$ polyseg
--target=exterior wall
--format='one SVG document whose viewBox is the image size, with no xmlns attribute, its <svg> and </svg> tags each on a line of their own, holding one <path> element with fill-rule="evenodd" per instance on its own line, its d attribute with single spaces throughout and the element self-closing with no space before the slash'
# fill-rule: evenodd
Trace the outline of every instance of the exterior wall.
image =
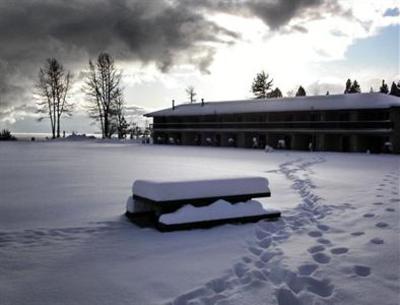
<svg viewBox="0 0 400 305">
<path fill-rule="evenodd" d="M 153 132 L 154 143 L 161 144 L 204 145 L 231 147 L 263 148 L 267 145 L 276 148 L 299 150 L 362 152 L 370 151 L 374 153 L 389 152 L 387 143 L 392 143 L 392 151 L 400 154 L 400 107 L 382 110 L 375 110 L 325 111 L 245 114 L 217 115 L 198 117 L 163 117 L 154 119 Z"/>
<path fill-rule="evenodd" d="M 390 141 L 393 145 L 393 152 L 399 154 L 400 154 L 400 108 L 392 108 L 390 112 L 390 119 L 394 124 L 394 130 L 390 138 Z"/>
</svg>

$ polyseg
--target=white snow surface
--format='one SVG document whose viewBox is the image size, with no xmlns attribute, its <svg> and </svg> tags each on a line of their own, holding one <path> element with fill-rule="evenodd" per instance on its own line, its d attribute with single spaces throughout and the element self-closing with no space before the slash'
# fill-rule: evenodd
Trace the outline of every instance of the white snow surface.
<svg viewBox="0 0 400 305">
<path fill-rule="evenodd" d="M 145 116 L 155 117 L 162 116 L 186 116 L 209 115 L 225 114 L 246 113 L 271 112 L 298 111 L 326 110 L 349 109 L 383 109 L 393 107 L 400 107 L 400 98 L 395 96 L 379 93 L 361 93 L 357 94 L 347 94 L 331 95 L 313 96 L 291 97 L 264 99 L 257 99 L 233 101 L 213 102 L 206 102 L 202 107 L 201 103 L 188 103 L 175 106 L 175 109 L 169 108 L 149 113 Z"/>
<path fill-rule="evenodd" d="M 221 177 L 209 179 L 187 180 L 189 181 L 182 180 L 172 181 L 165 177 L 164 181 L 156 180 L 136 180 L 133 185 L 132 190 L 133 194 L 155 201 L 164 201 L 179 200 L 201 198 L 206 198 L 252 194 L 259 193 L 266 193 L 270 191 L 268 187 L 268 180 L 264 177 L 228 177 L 225 176 Z"/>
<path fill-rule="evenodd" d="M 264 151 L 227 148 L 158 146 L 130 144 L 97 143 L 91 142 L 0 143 L 0 305 L 100 304 L 167 305 L 201 304 L 230 305 L 366 304 L 399 304 L 400 244 L 399 189 L 400 157 L 391 155 L 295 152 L 278 151 L 268 155 Z M 279 220 L 240 225 L 225 225 L 210 229 L 162 233 L 152 229 L 139 229 L 124 217 L 126 198 L 131 194 L 131 182 L 137 179 L 163 179 L 190 180 L 217 177 L 223 175 L 244 175 L 268 177 L 273 192 L 272 197 L 258 199 L 262 206 L 280 209 L 283 213 Z"/>
<path fill-rule="evenodd" d="M 176 224 L 180 224 L 221 219 L 235 218 L 270 214 L 275 212 L 278 210 L 265 209 L 261 203 L 255 200 L 251 200 L 244 202 L 240 202 L 233 204 L 227 201 L 221 199 L 209 205 L 201 207 L 196 207 L 191 205 L 187 205 L 174 212 L 161 215 L 158 222 L 169 225 Z"/>
</svg>

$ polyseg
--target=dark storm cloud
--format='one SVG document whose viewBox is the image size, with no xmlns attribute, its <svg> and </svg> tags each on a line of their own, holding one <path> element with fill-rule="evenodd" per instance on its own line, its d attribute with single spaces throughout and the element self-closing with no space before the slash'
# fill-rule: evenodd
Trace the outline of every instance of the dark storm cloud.
<svg viewBox="0 0 400 305">
<path fill-rule="evenodd" d="M 209 20 L 206 14 L 225 13 L 252 18 L 259 18 L 273 31 L 285 26 L 295 17 L 306 19 L 318 18 L 326 13 L 335 14 L 343 13 L 335 0 L 274 0 L 268 1 L 242 0 L 69 0 L 2 0 L 0 6 L 0 107 L 32 102 L 32 86 L 39 68 L 47 57 L 55 56 L 69 69 L 78 73 L 86 65 L 89 58 L 93 58 L 101 51 L 106 50 L 120 60 L 140 62 L 144 64 L 155 63 L 161 71 L 165 72 L 178 63 L 190 63 L 205 73 L 213 60 L 217 44 L 231 44 L 241 38 L 238 34 Z M 299 26 L 293 26 L 293 30 L 300 30 Z"/>
<path fill-rule="evenodd" d="M 213 44 L 230 43 L 239 38 L 239 35 L 208 20 L 200 14 L 181 4 L 160 0 L 145 1 L 103 0 L 86 1 L 82 0 L 60 1 L 34 1 L 23 0 L 19 1 L 0 1 L 0 103 L 4 106 L 13 105 L 25 90 L 28 81 L 35 79 L 39 67 L 47 57 L 54 56 L 60 59 L 67 68 L 77 71 L 85 65 L 88 59 L 96 56 L 100 51 L 107 50 L 120 60 L 137 61 L 144 63 L 154 62 L 164 72 L 178 62 L 188 62 L 205 72 L 212 61 L 214 50 Z"/>
<path fill-rule="evenodd" d="M 263 21 L 271 30 L 277 30 L 282 28 L 288 24 L 293 18 L 310 19 L 316 19 L 323 18 L 328 16 L 337 15 L 348 17 L 352 17 L 352 11 L 343 9 L 336 0 L 180 0 L 181 3 L 194 7 L 207 9 L 211 11 L 222 12 L 235 15 L 240 15 L 246 17 L 257 17 Z"/>
</svg>

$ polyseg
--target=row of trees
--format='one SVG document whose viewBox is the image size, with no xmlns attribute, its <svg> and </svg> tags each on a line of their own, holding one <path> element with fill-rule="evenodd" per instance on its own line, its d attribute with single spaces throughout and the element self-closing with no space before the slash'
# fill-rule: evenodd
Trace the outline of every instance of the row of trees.
<svg viewBox="0 0 400 305">
<path fill-rule="evenodd" d="M 274 98 L 284 97 L 281 91 L 278 87 L 273 88 L 273 79 L 270 79 L 270 76 L 263 71 L 261 71 L 261 72 L 257 74 L 253 81 L 251 88 L 251 90 L 257 99 Z M 306 96 L 306 92 L 304 88 L 300 86 L 297 91 L 295 95 L 298 96 Z"/>
<path fill-rule="evenodd" d="M 126 120 L 124 115 L 125 109 L 121 79 L 122 71 L 116 68 L 113 58 L 107 53 L 101 53 L 95 62 L 90 60 L 83 90 L 87 97 L 89 102 L 88 111 L 89 116 L 99 124 L 103 138 L 111 138 L 112 135 L 117 133 L 119 138 L 123 138 L 128 133 L 129 125 Z M 65 69 L 61 63 L 55 58 L 48 58 L 44 66 L 39 71 L 38 81 L 36 86 L 37 90 L 37 99 L 38 113 L 42 114 L 38 120 L 40 121 L 46 118 L 50 120 L 52 134 L 53 138 L 59 138 L 61 121 L 63 117 L 71 116 L 74 109 L 74 104 L 69 101 L 69 95 L 71 87 L 71 73 Z"/>
<path fill-rule="evenodd" d="M 251 86 L 251 90 L 254 95 L 256 99 L 275 98 L 282 97 L 282 91 L 277 87 L 273 90 L 273 79 L 270 79 L 269 74 L 267 74 L 263 71 L 262 71 L 256 75 Z M 392 94 L 390 95 L 400 96 L 400 81 L 397 85 L 394 81 L 389 92 L 388 86 L 383 79 L 379 92 L 386 94 Z M 357 80 L 351 81 L 351 78 L 346 81 L 344 93 L 347 94 L 357 93 L 361 93 L 361 89 L 359 84 Z M 294 96 L 306 96 L 306 92 L 302 85 L 300 86 Z M 329 95 L 329 91 L 327 91 L 326 95 Z M 371 93 L 373 90 L 371 87 Z"/>
<path fill-rule="evenodd" d="M 113 58 L 107 53 L 101 53 L 95 62 L 90 59 L 83 90 L 88 99 L 89 105 L 87 108 L 89 116 L 99 124 L 103 138 L 111 138 L 115 133 L 120 138 L 124 138 L 127 133 L 133 133 L 129 128 L 130 124 L 126 121 L 125 114 L 125 105 L 121 83 L 122 71 L 116 68 Z M 54 58 L 49 58 L 43 67 L 39 69 L 38 81 L 36 86 L 38 102 L 37 101 L 38 111 L 41 115 L 38 120 L 49 119 L 53 138 L 60 138 L 60 128 L 62 118 L 71 116 L 74 109 L 74 104 L 69 101 L 69 94 L 71 87 L 72 74 L 65 69 L 61 63 Z M 257 99 L 274 98 L 278 98 L 283 96 L 281 90 L 277 87 L 273 88 L 273 79 L 262 70 L 254 79 L 251 88 L 253 93 Z M 390 93 L 387 85 L 383 79 L 379 92 L 400 96 L 400 84 L 392 83 Z M 344 93 L 348 94 L 361 92 L 360 86 L 356 80 L 352 81 L 349 79 L 346 81 Z M 185 91 L 191 103 L 195 102 L 196 93 L 193 86 L 189 86 Z M 300 85 L 295 95 L 298 96 L 306 96 L 306 90 Z"/>
</svg>

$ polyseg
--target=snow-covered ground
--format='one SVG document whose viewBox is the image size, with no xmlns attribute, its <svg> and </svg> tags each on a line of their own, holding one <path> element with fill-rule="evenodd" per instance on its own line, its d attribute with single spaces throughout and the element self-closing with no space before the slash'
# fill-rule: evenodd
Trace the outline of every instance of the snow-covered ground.
<svg viewBox="0 0 400 305">
<path fill-rule="evenodd" d="M 280 152 L 266 153 L 257 150 L 79 142 L 39 143 L 0 143 L 0 305 L 107 304 L 155 305 L 159 304 L 190 305 L 209 304 L 288 304 L 381 304 L 394 305 L 400 302 L 399 186 L 400 156 L 355 154 Z M 266 207 L 282 209 L 283 215 L 277 222 L 261 221 L 255 224 L 221 226 L 213 229 L 163 233 L 150 229 L 139 229 L 124 218 L 125 204 L 135 179 L 157 179 L 164 177 L 183 179 L 200 179 L 223 175 L 251 175 L 268 177 L 273 197 L 258 200 Z"/>
</svg>

